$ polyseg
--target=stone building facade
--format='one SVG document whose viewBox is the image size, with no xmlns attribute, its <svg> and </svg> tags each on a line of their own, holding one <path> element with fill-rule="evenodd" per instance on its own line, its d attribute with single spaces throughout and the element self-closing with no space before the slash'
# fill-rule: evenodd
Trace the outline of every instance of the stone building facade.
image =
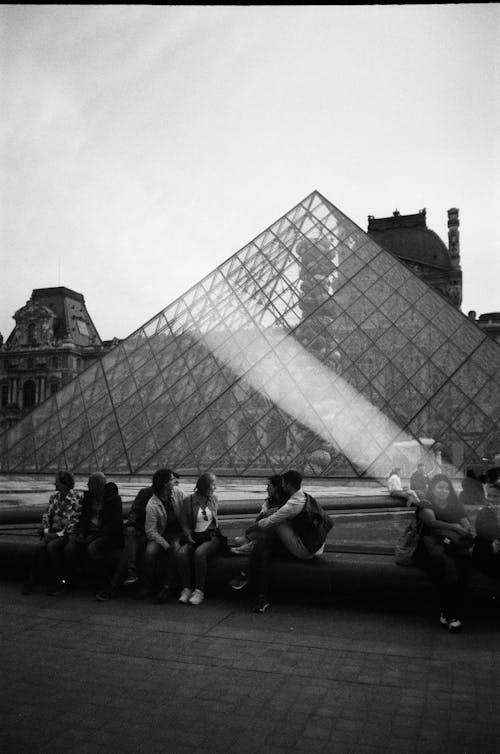
<svg viewBox="0 0 500 754">
<path fill-rule="evenodd" d="M 396 255 L 413 271 L 456 306 L 460 307 L 462 299 L 462 273 L 460 265 L 459 222 L 459 210 L 451 207 L 448 211 L 448 247 L 434 231 L 427 227 L 425 209 L 420 210 L 417 214 L 402 215 L 396 210 L 391 217 L 377 219 L 372 216 L 368 217 L 368 234 L 379 244 Z"/>
<path fill-rule="evenodd" d="M 102 341 L 87 310 L 83 295 L 65 287 L 33 289 L 31 297 L 14 315 L 15 326 L 5 343 L 0 340 L 0 431 L 10 428 L 26 414 L 69 382 L 96 358 L 104 353 L 119 341 Z"/>
</svg>

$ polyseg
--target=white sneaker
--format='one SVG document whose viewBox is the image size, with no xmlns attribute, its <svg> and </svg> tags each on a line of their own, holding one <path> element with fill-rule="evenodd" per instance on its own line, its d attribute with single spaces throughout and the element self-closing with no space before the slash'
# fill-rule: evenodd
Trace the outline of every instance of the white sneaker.
<svg viewBox="0 0 500 754">
<path fill-rule="evenodd" d="M 185 604 L 187 604 L 190 600 L 192 593 L 190 589 L 188 588 L 184 588 L 181 593 L 178 599 L 178 602 Z"/>
<path fill-rule="evenodd" d="M 462 625 L 461 621 L 457 618 L 450 618 L 448 622 L 448 630 L 451 632 L 459 631 L 461 629 Z"/>
<path fill-rule="evenodd" d="M 195 589 L 193 593 L 189 599 L 189 603 L 192 605 L 197 605 L 201 604 L 204 600 L 204 593 L 203 591 L 199 589 Z"/>
</svg>

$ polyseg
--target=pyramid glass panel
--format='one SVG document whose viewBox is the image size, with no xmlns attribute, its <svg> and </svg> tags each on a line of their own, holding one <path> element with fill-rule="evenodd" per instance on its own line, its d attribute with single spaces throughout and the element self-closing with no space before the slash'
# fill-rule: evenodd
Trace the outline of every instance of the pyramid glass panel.
<svg viewBox="0 0 500 754">
<path fill-rule="evenodd" d="M 163 465 L 194 473 L 212 470 L 222 474 L 265 475 L 294 465 L 308 474 L 349 477 L 384 474 L 406 445 L 438 445 L 444 461 L 459 468 L 497 450 L 500 440 L 500 346 L 392 254 L 381 247 L 322 195 L 315 191 L 296 206 L 53 396 L 0 438 L 0 472 L 52 472 L 62 465 L 83 474 L 100 468 L 108 473 L 148 474 Z"/>
</svg>

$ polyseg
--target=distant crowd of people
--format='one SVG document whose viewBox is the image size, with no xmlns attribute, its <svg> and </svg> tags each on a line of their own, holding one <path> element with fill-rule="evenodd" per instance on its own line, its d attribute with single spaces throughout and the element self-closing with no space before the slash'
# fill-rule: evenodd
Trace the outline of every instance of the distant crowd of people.
<svg viewBox="0 0 500 754">
<path fill-rule="evenodd" d="M 22 594 L 31 594 L 43 580 L 48 593 L 53 595 L 71 590 L 80 572 L 85 569 L 91 573 L 97 599 L 103 602 L 116 597 L 121 586 L 137 585 L 136 599 L 150 599 L 157 605 L 176 598 L 182 604 L 199 605 L 204 601 L 208 560 L 218 552 L 228 548 L 235 554 L 250 555 L 248 569 L 230 584 L 237 590 L 250 583 L 254 588 L 256 612 L 264 612 L 269 606 L 269 566 L 272 558 L 283 552 L 299 559 L 309 559 L 323 552 L 325 539 L 331 524 L 318 503 L 301 489 L 302 477 L 298 471 L 291 470 L 268 480 L 268 496 L 254 524 L 246 531 L 244 544 L 230 549 L 219 525 L 215 474 L 205 473 L 198 478 L 192 495 L 185 495 L 179 486 L 179 475 L 171 469 L 161 468 L 154 473 L 151 485 L 139 491 L 124 523 L 121 497 L 116 484 L 108 481 L 102 472 L 92 473 L 88 478 L 87 489 L 83 494 L 75 490 L 72 473 L 59 471 L 55 478 L 55 493 L 51 496 L 39 532 L 41 538 Z M 310 508 L 314 508 L 315 522 L 311 523 Z"/>
<path fill-rule="evenodd" d="M 388 489 L 391 496 L 404 500 L 408 506 L 414 506 L 416 518 L 421 524 L 421 533 L 414 561 L 430 575 L 438 599 L 440 623 L 450 631 L 458 631 L 462 625 L 465 599 L 472 569 L 475 568 L 495 578 L 500 578 L 500 457 L 495 457 L 495 465 L 482 475 L 476 475 L 471 469 L 462 481 L 462 491 L 457 494 L 449 477 L 441 473 L 436 474 L 430 478 L 424 473 L 424 466 L 421 462 L 410 479 L 410 486 L 404 489 L 400 476 L 400 468 L 393 468 L 388 479 Z M 470 519 L 467 508 L 477 510 L 474 524 Z"/>
</svg>

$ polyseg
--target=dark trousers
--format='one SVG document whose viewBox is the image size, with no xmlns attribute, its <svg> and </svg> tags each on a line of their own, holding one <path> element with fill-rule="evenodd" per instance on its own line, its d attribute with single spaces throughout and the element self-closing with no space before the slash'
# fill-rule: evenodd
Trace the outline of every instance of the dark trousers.
<svg viewBox="0 0 500 754">
<path fill-rule="evenodd" d="M 208 558 L 215 554 L 222 547 L 222 543 L 219 537 L 213 536 L 210 540 L 197 545 L 185 544 L 178 550 L 176 557 L 177 565 L 181 581 L 182 588 L 190 588 L 194 587 L 203 591 L 205 587 L 208 565 Z"/>
<path fill-rule="evenodd" d="M 248 574 L 252 588 L 256 594 L 267 597 L 269 593 L 270 573 L 270 569 L 273 558 L 277 557 L 290 559 L 293 558 L 282 542 L 275 530 L 271 529 L 268 531 L 263 530 L 259 531 L 255 541 L 253 550 L 250 556 L 248 566 Z"/>
<path fill-rule="evenodd" d="M 424 536 L 421 542 L 420 555 L 422 563 L 428 572 L 435 587 L 440 604 L 440 609 L 447 618 L 459 618 L 463 611 L 465 596 L 471 573 L 472 559 L 469 550 L 449 551 L 439 538 L 431 536 Z"/>
<path fill-rule="evenodd" d="M 494 553 L 491 548 L 491 542 L 477 538 L 474 546 L 473 555 L 473 564 L 476 569 L 493 577 L 493 578 L 500 579 L 500 553 Z"/>
<path fill-rule="evenodd" d="M 70 581 L 74 580 L 79 569 L 87 565 L 94 583 L 94 589 L 100 590 L 109 588 L 110 576 L 111 556 L 113 552 L 113 547 L 108 537 L 98 536 L 92 539 L 89 536 L 85 542 L 81 542 L 71 539 L 65 549 L 65 557 Z"/>
<path fill-rule="evenodd" d="M 61 581 L 65 578 L 64 551 L 68 541 L 68 537 L 64 536 L 46 540 L 42 540 L 36 550 L 30 572 L 29 578 L 29 582 L 34 585 L 42 578 L 48 582 Z"/>
<path fill-rule="evenodd" d="M 124 530 L 124 547 L 122 551 L 117 565 L 111 580 L 111 585 L 114 590 L 118 589 L 129 574 L 136 574 L 138 569 L 137 562 L 144 552 L 146 545 L 146 539 L 145 534 L 142 530 L 137 530 L 132 526 L 127 526 Z"/>
</svg>

